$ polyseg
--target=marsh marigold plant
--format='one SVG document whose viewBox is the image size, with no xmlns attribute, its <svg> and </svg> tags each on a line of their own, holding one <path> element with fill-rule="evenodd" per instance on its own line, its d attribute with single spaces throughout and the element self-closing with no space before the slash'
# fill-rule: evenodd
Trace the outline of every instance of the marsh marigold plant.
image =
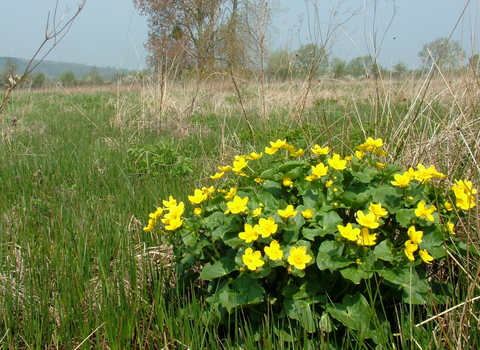
<svg viewBox="0 0 480 350">
<path fill-rule="evenodd" d="M 253 322 L 260 322 L 267 313 L 280 322 L 295 323 L 309 332 L 332 332 L 347 327 L 357 332 L 364 339 L 381 342 L 376 330 L 378 326 L 387 327 L 396 320 L 376 317 L 375 310 L 382 310 L 385 316 L 400 301 L 411 304 L 424 304 L 447 301 L 452 287 L 441 280 L 427 278 L 426 267 L 446 258 L 448 252 L 462 252 L 462 243 L 455 234 L 455 226 L 461 216 L 476 205 L 477 191 L 471 181 L 450 179 L 431 165 L 418 164 L 415 168 L 406 169 L 386 162 L 387 153 L 383 140 L 369 138 L 351 154 L 343 155 L 333 153 L 328 146 L 315 145 L 306 151 L 283 140 L 272 141 L 262 152 L 236 156 L 230 164 L 218 166 L 219 171 L 211 175 L 209 186 L 192 190 L 186 202 L 170 197 L 150 215 L 148 224 L 143 230 L 158 233 L 173 245 L 176 264 L 177 283 L 184 286 L 202 279 L 209 283 L 206 299 L 215 315 L 227 323 L 238 310 Z M 347 308 L 355 308 L 358 312 L 346 315 Z"/>
</svg>

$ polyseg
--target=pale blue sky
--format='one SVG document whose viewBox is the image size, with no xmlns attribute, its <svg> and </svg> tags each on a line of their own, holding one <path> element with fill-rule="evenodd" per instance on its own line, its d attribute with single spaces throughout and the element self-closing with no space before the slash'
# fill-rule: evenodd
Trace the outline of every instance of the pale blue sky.
<svg viewBox="0 0 480 350">
<path fill-rule="evenodd" d="M 331 0 L 318 0 L 318 15 L 315 20 L 315 10 L 310 1 L 308 8 L 304 0 L 279 0 L 280 6 L 286 10 L 277 15 L 275 21 L 278 31 L 270 41 L 278 47 L 288 45 L 292 48 L 314 41 L 324 42 L 329 29 L 337 28 L 336 35 L 329 40 L 328 44 L 335 56 L 346 60 L 372 52 L 372 44 L 375 31 L 377 44 L 380 48 L 380 63 L 387 67 L 402 61 L 412 68 L 420 62 L 417 55 L 424 44 L 440 37 L 447 37 L 453 32 L 452 39 L 460 41 L 468 56 L 473 52 L 479 52 L 480 0 L 372 0 L 346 0 L 342 2 Z M 47 58 L 51 60 L 133 69 L 144 69 L 146 53 L 143 46 L 147 38 L 146 18 L 138 15 L 134 8 L 132 0 L 87 0 L 85 7 L 65 38 Z M 0 56 L 28 58 L 34 53 L 43 39 L 48 11 L 53 11 L 56 0 L 0 0 Z M 59 0 L 59 17 L 68 7 L 73 14 L 78 1 Z M 391 27 L 387 30 L 394 7 L 396 11 Z M 352 10 L 357 10 L 356 14 L 345 22 Z M 332 10 L 337 10 L 337 16 L 331 19 Z"/>
</svg>

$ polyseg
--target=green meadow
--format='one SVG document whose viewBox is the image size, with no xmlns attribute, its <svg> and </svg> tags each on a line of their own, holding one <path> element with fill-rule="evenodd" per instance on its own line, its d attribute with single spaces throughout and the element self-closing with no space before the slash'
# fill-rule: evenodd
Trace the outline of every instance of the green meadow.
<svg viewBox="0 0 480 350">
<path fill-rule="evenodd" d="M 62 89 L 14 92 L 0 118 L 0 349 L 330 349 L 325 340 L 329 334 L 313 337 L 297 333 L 295 338 L 283 337 L 266 321 L 260 337 L 244 322 L 222 327 L 215 318 L 207 313 L 201 287 L 183 294 L 175 290 L 175 274 L 170 247 L 160 235 L 142 230 L 148 224 L 148 215 L 170 195 L 185 200 L 194 189 L 214 184 L 209 177 L 236 155 L 263 151 L 270 141 L 282 139 L 306 149 L 316 144 L 327 145 L 343 156 L 351 154 L 367 137 L 382 138 L 389 153 L 384 160 L 407 167 L 434 164 L 438 170 L 454 178 L 470 179 L 476 188 L 480 188 L 480 87 L 477 72 L 465 70 L 459 76 L 411 77 L 404 80 L 300 81 L 278 82 L 263 85 L 245 82 L 235 87 L 229 79 L 171 83 L 167 86 L 152 84 L 125 87 Z M 397 323 L 386 336 L 391 339 L 392 349 L 474 349 L 480 347 L 479 314 L 479 262 L 475 253 L 479 243 L 480 216 L 476 205 L 457 227 L 457 233 L 471 252 L 462 261 L 448 257 L 444 262 L 428 267 L 428 273 L 452 285 L 454 293 L 447 303 L 431 307 L 398 305 Z M 341 349 L 371 349 L 369 343 L 357 342 L 354 333 L 347 332 L 337 343 Z M 412 320 L 412 312 L 421 317 Z"/>
</svg>

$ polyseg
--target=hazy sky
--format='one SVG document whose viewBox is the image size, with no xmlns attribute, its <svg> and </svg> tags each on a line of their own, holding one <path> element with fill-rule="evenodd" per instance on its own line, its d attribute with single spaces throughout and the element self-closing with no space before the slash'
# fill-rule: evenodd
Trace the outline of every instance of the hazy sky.
<svg viewBox="0 0 480 350">
<path fill-rule="evenodd" d="M 469 56 L 472 52 L 479 53 L 480 0 L 376 0 L 377 7 L 372 0 L 344 0 L 342 6 L 338 5 L 339 1 L 318 0 L 318 17 L 310 0 L 308 9 L 304 0 L 279 0 L 280 7 L 286 10 L 276 15 L 275 24 L 278 30 L 271 40 L 274 45 L 280 47 L 288 45 L 292 48 L 314 41 L 323 42 L 327 39 L 329 30 L 337 29 L 329 38 L 327 45 L 332 48 L 333 55 L 347 60 L 371 52 L 376 32 L 376 45 L 381 48 L 379 57 L 381 64 L 387 67 L 402 61 L 412 68 L 420 62 L 417 55 L 424 44 L 440 37 L 448 37 L 453 32 L 452 39 L 459 40 Z M 85 7 L 64 39 L 46 59 L 52 60 L 131 69 L 144 69 L 146 53 L 143 46 L 148 34 L 146 18 L 138 15 L 134 8 L 132 0 L 87 0 Z M 52 20 L 56 0 L 0 0 L 0 56 L 31 58 L 44 38 L 48 12 Z M 57 20 L 67 11 L 64 18 L 68 18 L 76 11 L 78 1 L 58 0 Z M 396 8 L 393 23 L 388 27 Z M 355 15 L 349 16 L 356 9 Z M 331 16 L 336 10 L 336 16 Z"/>
</svg>

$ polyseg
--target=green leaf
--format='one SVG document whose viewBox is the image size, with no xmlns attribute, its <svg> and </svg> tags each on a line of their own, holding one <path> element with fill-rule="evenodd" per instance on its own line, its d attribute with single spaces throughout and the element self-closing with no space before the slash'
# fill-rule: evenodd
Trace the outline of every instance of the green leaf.
<svg viewBox="0 0 480 350">
<path fill-rule="evenodd" d="M 334 318 L 341 322 L 345 326 L 350 329 L 357 330 L 359 338 L 362 339 L 370 338 L 371 336 L 369 333 L 370 325 L 373 314 L 373 310 L 372 309 L 363 295 L 358 293 L 353 296 L 347 294 L 343 299 L 341 303 L 335 303 L 331 305 L 328 305 L 326 311 Z"/>
<path fill-rule="evenodd" d="M 354 178 L 359 180 L 360 182 L 365 183 L 370 183 L 373 178 L 378 175 L 377 171 L 370 168 L 364 167 L 361 172 L 356 172 L 352 170 L 350 170 L 350 172 Z"/>
<path fill-rule="evenodd" d="M 377 188 L 371 191 L 372 197 L 372 202 L 377 203 L 383 204 L 381 205 L 386 208 L 389 213 L 395 214 L 398 210 L 401 204 L 402 193 L 400 192 L 399 188 L 384 185 Z"/>
<path fill-rule="evenodd" d="M 204 266 L 200 274 L 200 278 L 207 280 L 211 280 L 219 277 L 224 276 L 237 269 L 237 264 L 236 266 L 234 257 L 228 256 L 222 258 L 213 264 L 208 263 Z"/>
<path fill-rule="evenodd" d="M 427 295 L 429 287 L 427 283 L 424 271 L 419 266 L 415 267 L 401 266 L 377 271 L 379 275 L 392 284 L 397 286 L 403 290 L 402 300 L 407 303 L 412 304 L 422 304 L 431 301 Z"/>
<path fill-rule="evenodd" d="M 289 298 L 285 298 L 283 304 L 285 308 L 287 315 L 291 318 L 297 320 L 300 324 L 307 332 L 312 333 L 316 331 L 317 329 L 315 322 L 314 315 L 311 310 L 310 306 L 306 301 L 302 300 L 294 300 Z"/>
<path fill-rule="evenodd" d="M 349 280 L 358 285 L 361 281 L 363 279 L 368 279 L 372 277 L 373 275 L 373 271 L 366 271 L 361 268 L 361 266 L 356 265 L 354 266 L 350 266 L 340 269 L 340 273 L 344 278 Z"/>
<path fill-rule="evenodd" d="M 184 244 L 188 246 L 192 246 L 195 245 L 199 237 L 197 232 L 193 230 L 182 229 L 180 232 L 181 238 Z"/>
<path fill-rule="evenodd" d="M 274 198 L 278 199 L 282 199 L 284 197 L 284 193 L 280 184 L 274 181 L 273 181 L 268 180 L 263 183 L 263 186 L 264 190 L 271 194 Z"/>
<path fill-rule="evenodd" d="M 238 277 L 233 281 L 232 286 L 234 291 L 237 292 L 236 296 L 237 300 L 237 304 L 242 306 L 260 303 L 264 300 L 264 289 L 259 283 L 259 279 L 253 279 L 247 275 L 243 275 Z"/>
<path fill-rule="evenodd" d="M 316 262 L 319 269 L 322 270 L 328 269 L 331 271 L 347 266 L 356 262 L 342 256 L 343 247 L 345 243 L 341 242 L 327 240 L 322 243 L 319 248 L 317 257 Z"/>
<path fill-rule="evenodd" d="M 393 253 L 392 255 L 393 245 L 389 240 L 383 240 L 383 241 L 376 245 L 374 249 L 374 252 L 378 259 L 385 261 L 392 261 L 395 259 Z"/>
<path fill-rule="evenodd" d="M 416 218 L 416 216 L 414 212 L 414 209 L 400 209 L 396 214 L 396 219 L 403 227 L 407 228 L 411 226 L 411 222 Z"/>
</svg>

